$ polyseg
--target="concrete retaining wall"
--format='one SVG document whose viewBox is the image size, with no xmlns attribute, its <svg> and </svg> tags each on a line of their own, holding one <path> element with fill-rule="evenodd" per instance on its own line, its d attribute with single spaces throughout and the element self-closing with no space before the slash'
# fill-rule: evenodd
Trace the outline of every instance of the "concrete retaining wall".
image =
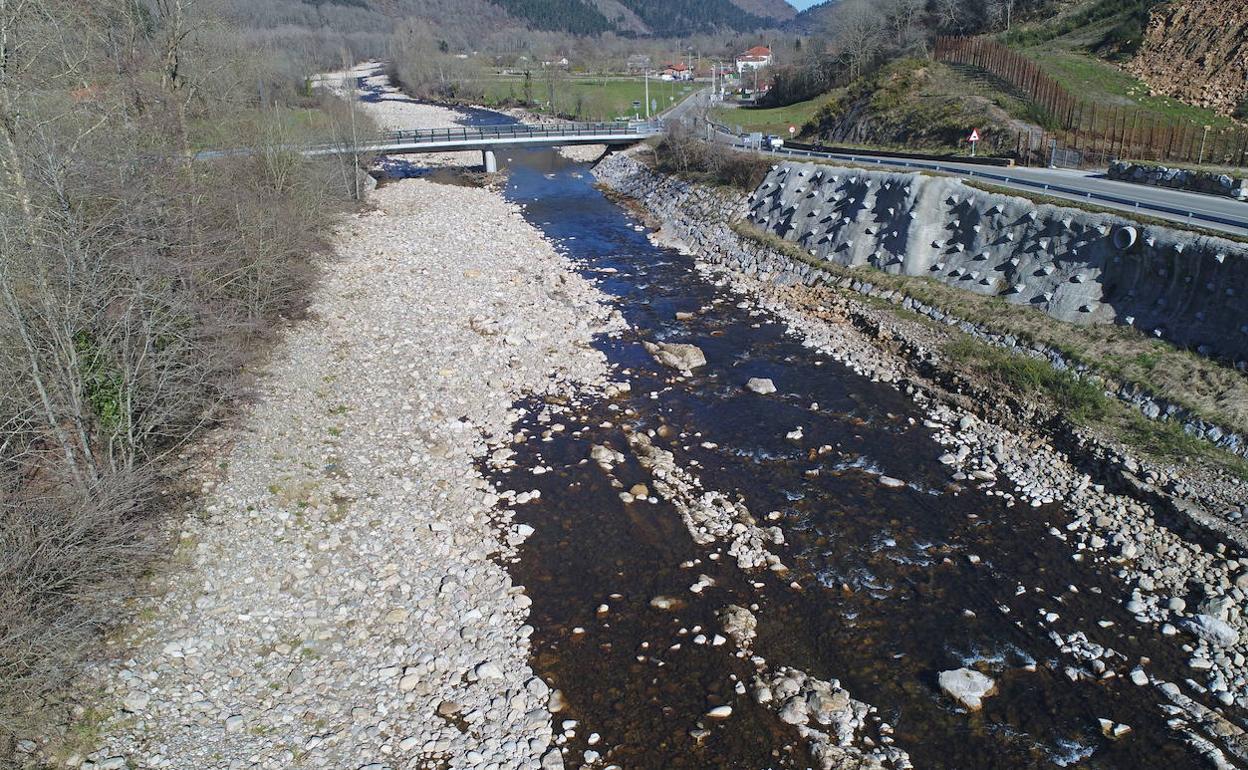
<svg viewBox="0 0 1248 770">
<path fill-rule="evenodd" d="M 1124 284 L 1112 294 L 1131 297 L 1133 303 L 1158 306 L 1152 317 L 1164 315 L 1167 303 L 1184 302 L 1188 309 L 1171 311 L 1196 316 L 1199 295 L 1226 297 L 1212 317 L 1247 325 L 1243 310 L 1231 307 L 1248 269 L 1244 247 L 1218 239 L 1192 239 L 1186 235 L 1140 227 L 1117 218 L 1034 204 L 1021 199 L 982 193 L 949 179 L 800 165 L 778 166 L 752 196 L 727 193 L 659 174 L 625 154 L 615 154 L 595 167 L 595 176 L 608 187 L 639 202 L 673 234 L 707 260 L 782 285 L 831 285 L 889 301 L 989 343 L 1041 358 L 1080 377 L 1094 374 L 1051 347 L 1030 344 L 976 325 L 897 292 L 871 284 L 869 270 L 856 277 L 838 276 L 737 235 L 731 223 L 746 218 L 807 248 L 817 256 L 844 265 L 873 265 L 897 274 L 926 275 L 984 294 L 1006 291 L 1008 300 L 1070 315 L 1081 322 L 1115 322 L 1119 310 L 1105 299 L 1109 280 Z M 1248 456 L 1247 438 L 1192 415 L 1182 408 L 1125 383 L 1113 394 L 1149 418 L 1180 422 L 1186 431 L 1242 456 Z M 1248 340 L 1248 330 L 1219 331 L 1216 336 Z M 897 225 L 888 229 L 870 219 L 877 210 Z M 1119 249 L 1129 238 L 1124 229 L 1135 229 L 1135 244 Z M 1181 267 L 1184 253 L 1195 260 L 1193 266 Z M 908 245 L 928 244 L 909 255 Z M 1191 284 L 1203 279 L 1199 294 Z"/>
<path fill-rule="evenodd" d="M 1116 161 L 1109 166 L 1107 177 L 1115 180 L 1191 191 L 1228 197 L 1243 201 L 1248 201 L 1248 178 L 1235 178 L 1228 175 L 1155 165 Z"/>
<path fill-rule="evenodd" d="M 802 246 L 814 256 L 848 266 L 868 265 L 890 273 L 929 277 L 978 294 L 1001 297 L 1009 303 L 1036 307 L 1056 319 L 1077 324 L 1115 323 L 1133 325 L 1148 334 L 1240 363 L 1248 358 L 1248 245 L 1161 227 L 1143 226 L 1120 217 L 1034 203 L 1026 199 L 977 191 L 954 178 L 844 169 L 806 164 L 785 164 L 776 167 L 748 201 L 748 217 L 755 225 Z"/>
</svg>

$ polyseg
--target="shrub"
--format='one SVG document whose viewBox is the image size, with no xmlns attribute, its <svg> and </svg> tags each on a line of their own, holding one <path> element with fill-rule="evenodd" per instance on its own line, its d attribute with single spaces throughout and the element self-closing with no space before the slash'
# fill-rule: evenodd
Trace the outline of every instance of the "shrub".
<svg viewBox="0 0 1248 770">
<path fill-rule="evenodd" d="M 282 319 L 301 312 L 313 273 L 310 261 L 334 211 L 355 183 L 355 161 L 310 161 L 291 151 L 300 119 L 309 117 L 289 102 L 255 105 L 251 73 L 235 82 L 221 76 L 223 66 L 247 73 L 251 55 L 238 38 L 186 34 L 176 78 L 162 68 L 164 61 L 105 45 L 116 19 L 107 14 L 83 18 L 69 5 L 17 5 L 18 29 L 49 48 L 39 67 L 6 69 L 5 91 L 24 109 L 4 116 L 14 130 L 4 133 L 6 162 L 0 165 L 0 463 L 0 766 L 17 730 L 48 716 L 80 653 L 104 624 L 117 621 L 119 602 L 160 551 L 162 518 L 178 513 L 172 500 L 173 457 L 205 427 L 219 422 L 248 390 L 247 372 Z M 252 148 L 248 154 L 194 162 L 187 159 L 191 126 L 228 127 L 231 146 Z M 322 142 L 341 138 L 345 117 L 317 110 Z M 218 84 L 187 99 L 182 81 L 198 77 Z M 296 81 L 268 95 L 309 103 Z M 99 83 L 88 90 L 58 93 L 56 83 Z M 120 66 L 133 69 L 134 78 L 109 78 Z M 74 77 L 54 70 L 58 62 L 72 63 Z"/>
<path fill-rule="evenodd" d="M 734 151 L 722 146 L 704 143 L 687 131 L 679 128 L 673 128 L 655 148 L 656 167 L 661 171 L 720 186 L 726 186 L 752 192 L 763 181 L 771 167 L 771 161 L 757 155 Z"/>
<path fill-rule="evenodd" d="M 56 687 L 74 671 L 82 649 L 92 641 L 96 629 L 115 612 L 116 596 L 129 591 L 129 584 L 147 568 L 160 545 L 157 524 L 159 509 L 152 505 L 155 479 L 144 473 L 118 474 L 80 491 L 34 489 L 11 475 L 5 479 L 5 493 L 0 499 L 0 721 L 10 730 L 23 724 L 25 718 L 54 698 Z"/>
</svg>

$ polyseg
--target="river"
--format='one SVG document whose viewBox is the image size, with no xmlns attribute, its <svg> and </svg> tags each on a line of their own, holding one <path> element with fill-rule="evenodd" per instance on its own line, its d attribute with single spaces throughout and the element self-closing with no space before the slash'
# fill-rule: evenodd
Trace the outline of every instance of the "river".
<svg viewBox="0 0 1248 770">
<path fill-rule="evenodd" d="M 811 765 L 798 732 L 748 695 L 755 667 L 731 645 L 696 644 L 693 636 L 718 632 L 717 610 L 731 603 L 753 608 L 759 622 L 754 650 L 771 664 L 793 666 L 824 679 L 837 679 L 857 698 L 874 705 L 897 745 L 922 769 L 1204 767 L 1205 762 L 1166 726 L 1156 691 L 1126 679 L 1073 675 L 1078 662 L 1060 650 L 1050 631 L 1085 632 L 1090 641 L 1118 651 L 1124 672 L 1145 658 L 1150 671 L 1181 681 L 1186 664 L 1177 646 L 1134 622 L 1121 604 L 1129 588 L 1097 566 L 1072 560 L 1072 549 L 1049 534 L 1068 521 L 1060 507 L 1008 507 L 998 499 L 950 486 L 922 410 L 896 389 L 870 380 L 808 349 L 769 316 L 696 271 L 691 257 L 654 245 L 636 219 L 595 189 L 589 167 L 546 151 L 500 152 L 509 175 L 504 194 L 617 302 L 630 331 L 598 342 L 630 392 L 552 417 L 536 402 L 520 427 L 535 439 L 516 445 L 516 468 L 488 471 L 500 489 L 541 490 L 540 499 L 517 507 L 517 519 L 536 529 L 509 570 L 532 597 L 533 669 L 565 695 L 568 706 L 555 720 L 577 720 L 568 758 L 589 749 L 622 768 L 803 767 Z M 775 549 L 790 572 L 743 571 L 716 546 L 697 546 L 668 501 L 625 503 L 602 469 L 587 459 L 594 444 L 627 451 L 624 429 L 647 431 L 708 489 L 723 492 L 783 531 L 785 543 Z M 938 672 L 967 666 L 990 674 L 999 689 L 977 713 L 964 712 L 938 689 Z M 642 341 L 688 342 L 704 350 L 709 364 L 687 380 L 655 362 Z M 628 485 L 650 481 L 631 455 L 614 473 Z M 762 397 L 741 387 L 751 377 L 771 378 L 779 392 Z M 1131 726 L 1116 740 L 1102 734 L 1101 719 Z M 721 722 L 703 718 L 710 707 L 731 704 L 732 717 Z M 656 595 L 680 598 L 670 610 L 651 606 Z M 715 582 L 696 594 L 689 588 L 703 574 Z M 882 486 L 884 475 L 906 481 L 903 489 Z"/>
</svg>

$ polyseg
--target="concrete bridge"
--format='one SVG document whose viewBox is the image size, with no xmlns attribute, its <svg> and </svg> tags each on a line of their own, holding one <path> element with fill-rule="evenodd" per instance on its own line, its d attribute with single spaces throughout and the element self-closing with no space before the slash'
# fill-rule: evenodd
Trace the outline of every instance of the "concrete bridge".
<svg viewBox="0 0 1248 770">
<path fill-rule="evenodd" d="M 533 126 L 517 124 L 475 127 L 460 127 L 386 132 L 380 139 L 353 148 L 340 145 L 325 145 L 305 150 L 307 155 L 330 155 L 354 152 L 365 154 L 391 155 L 481 150 L 487 172 L 497 171 L 497 165 L 494 150 L 502 148 L 545 147 L 600 144 L 614 146 L 633 144 L 660 134 L 662 130 L 658 122 L 620 122 L 604 123 L 563 123 Z"/>
</svg>

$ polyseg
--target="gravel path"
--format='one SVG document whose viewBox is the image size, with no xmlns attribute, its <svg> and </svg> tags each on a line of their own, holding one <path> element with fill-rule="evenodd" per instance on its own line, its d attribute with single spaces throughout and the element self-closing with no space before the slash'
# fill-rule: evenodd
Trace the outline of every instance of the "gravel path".
<svg viewBox="0 0 1248 770">
<path fill-rule="evenodd" d="M 497 494 L 478 474 L 475 465 L 491 440 L 507 442 L 522 394 L 569 393 L 603 381 L 606 360 L 589 343 L 613 322 L 600 294 L 494 191 L 408 179 L 381 188 L 372 196 L 375 209 L 344 220 L 308 319 L 293 329 L 274 356 L 258 402 L 206 494 L 205 512 L 182 525 L 176 570 L 162 580 L 130 631 L 112 642 L 114 655 L 96 673 L 102 694 L 98 735 L 69 765 L 87 768 L 510 768 L 563 766 L 552 740 L 549 689 L 528 667 L 527 597 L 500 566 L 529 532 L 509 524 L 514 496 Z"/>
</svg>

